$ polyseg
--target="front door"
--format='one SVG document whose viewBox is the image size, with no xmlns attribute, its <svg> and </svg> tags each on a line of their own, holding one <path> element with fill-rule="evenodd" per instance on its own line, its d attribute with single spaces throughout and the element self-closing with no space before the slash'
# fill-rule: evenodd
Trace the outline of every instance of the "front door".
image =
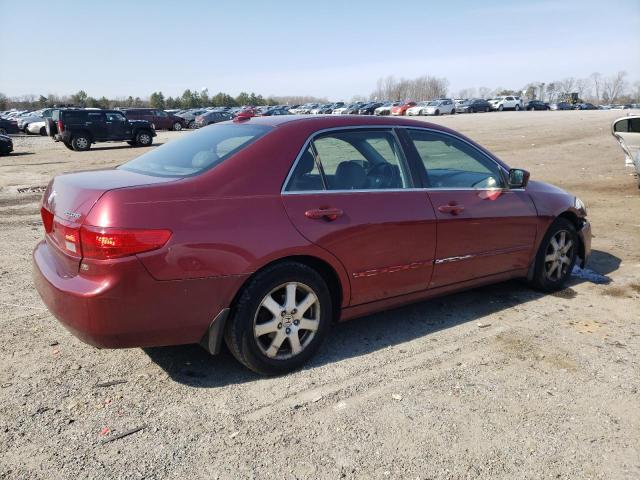
<svg viewBox="0 0 640 480">
<path fill-rule="evenodd" d="M 504 176 L 499 165 L 487 155 L 462 139 L 445 133 L 426 130 L 408 129 L 407 133 L 424 168 L 429 195 L 437 217 L 437 243 L 434 270 L 430 287 L 437 287 L 529 267 L 537 231 L 537 212 L 533 203 L 526 191 L 506 188 Z"/>
<path fill-rule="evenodd" d="M 116 112 L 107 112 L 105 115 L 106 119 L 106 123 L 107 133 L 109 139 L 122 139 L 126 137 L 131 133 L 131 128 L 129 123 L 126 119 L 122 113 Z"/>
<path fill-rule="evenodd" d="M 320 134 L 311 141 L 300 156 L 283 192 L 283 199 L 286 210 L 293 223 L 304 237 L 332 253 L 344 266 L 351 278 L 351 306 L 426 289 L 431 277 L 435 252 L 436 227 L 435 214 L 425 191 L 413 188 L 413 182 L 393 129 L 346 129 Z"/>
</svg>

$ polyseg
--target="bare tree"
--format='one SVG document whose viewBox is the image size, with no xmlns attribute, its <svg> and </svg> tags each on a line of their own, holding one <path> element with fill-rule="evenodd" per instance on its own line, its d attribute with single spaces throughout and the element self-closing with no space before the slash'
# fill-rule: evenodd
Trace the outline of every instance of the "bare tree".
<svg viewBox="0 0 640 480">
<path fill-rule="evenodd" d="M 602 85 L 602 76 L 599 72 L 595 72 L 590 75 L 590 79 L 592 82 L 594 90 L 595 98 L 595 102 L 598 103 L 600 102 Z"/>
<path fill-rule="evenodd" d="M 479 87 L 478 90 L 478 96 L 484 99 L 491 98 L 489 97 L 493 96 L 493 90 L 487 87 Z"/>
<path fill-rule="evenodd" d="M 602 83 L 602 92 L 603 98 L 610 102 L 615 102 L 618 97 L 622 92 L 626 86 L 625 76 L 628 74 L 624 71 L 619 71 L 618 73 L 606 79 Z"/>
<path fill-rule="evenodd" d="M 584 99 L 585 95 L 587 95 L 589 90 L 589 79 L 585 78 L 581 78 L 583 79 L 577 79 L 576 82 L 575 91 L 580 99 Z"/>
</svg>

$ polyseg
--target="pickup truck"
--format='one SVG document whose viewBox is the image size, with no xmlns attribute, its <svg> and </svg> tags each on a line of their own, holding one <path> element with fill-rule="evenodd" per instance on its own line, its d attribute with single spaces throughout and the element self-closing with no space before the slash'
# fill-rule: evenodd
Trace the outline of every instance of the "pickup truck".
<svg viewBox="0 0 640 480">
<path fill-rule="evenodd" d="M 92 144 L 100 142 L 118 142 L 125 141 L 132 146 L 150 146 L 156 134 L 155 130 L 150 122 L 139 120 L 128 120 L 120 110 L 106 110 L 58 109 L 53 111 L 52 116 L 45 124 L 47 134 L 57 142 L 62 142 L 68 149 L 76 151 L 84 151 L 89 150 Z"/>
<path fill-rule="evenodd" d="M 505 110 L 509 110 L 509 109 L 518 111 L 523 108 L 523 103 L 522 99 L 518 96 L 508 95 L 510 96 L 499 96 L 494 98 L 489 101 L 492 110 L 502 111 Z"/>
</svg>

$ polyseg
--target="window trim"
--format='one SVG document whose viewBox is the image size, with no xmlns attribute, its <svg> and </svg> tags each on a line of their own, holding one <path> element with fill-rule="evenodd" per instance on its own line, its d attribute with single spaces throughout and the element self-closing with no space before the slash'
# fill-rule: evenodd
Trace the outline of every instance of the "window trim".
<svg viewBox="0 0 640 480">
<path fill-rule="evenodd" d="M 358 126 L 332 127 L 319 130 L 313 133 L 307 138 L 298 154 L 289 171 L 281 188 L 281 195 L 288 195 L 312 194 L 325 193 L 343 193 L 350 192 L 354 193 L 381 192 L 399 192 L 420 190 L 424 190 L 417 187 L 412 169 L 411 163 L 408 158 L 403 144 L 396 131 L 400 126 L 396 125 L 360 125 Z M 405 165 L 407 171 L 409 187 L 405 188 L 385 189 L 357 189 L 329 190 L 323 168 L 318 159 L 318 155 L 313 141 L 316 137 L 331 132 L 349 130 L 388 130 L 395 139 Z M 325 188 L 324 190 L 316 190 L 290 191 L 286 190 L 290 182 L 294 172 L 301 158 L 309 146 L 312 146 L 312 153 L 316 166 L 321 174 L 322 181 Z"/>
<path fill-rule="evenodd" d="M 467 140 L 457 135 L 441 130 L 427 127 L 400 125 L 361 125 L 355 126 L 331 127 L 319 130 L 311 134 L 306 140 L 289 170 L 281 188 L 281 195 L 295 195 L 345 193 L 360 193 L 397 192 L 418 191 L 441 191 L 445 190 L 456 191 L 500 191 L 504 192 L 515 191 L 525 191 L 525 188 L 510 188 L 508 182 L 508 173 L 504 166 L 497 161 L 491 154 L 477 147 Z M 374 189 L 352 190 L 321 190 L 287 191 L 286 189 L 296 168 L 298 163 L 314 137 L 324 133 L 335 131 L 350 130 L 364 130 L 383 129 L 392 131 L 399 145 L 404 157 L 410 178 L 411 187 L 400 189 Z M 413 145 L 414 152 L 409 152 L 397 131 L 401 131 L 402 137 L 406 137 L 406 141 L 412 142 L 407 130 L 417 130 L 449 136 L 466 144 L 495 164 L 502 177 L 504 187 L 492 188 L 458 187 L 454 188 L 448 187 L 443 188 L 417 185 L 416 173 L 422 173 L 415 171 L 416 166 L 411 158 L 412 154 L 418 155 L 418 160 L 423 163 Z M 426 174 L 420 174 L 420 184 L 426 179 Z"/>
</svg>

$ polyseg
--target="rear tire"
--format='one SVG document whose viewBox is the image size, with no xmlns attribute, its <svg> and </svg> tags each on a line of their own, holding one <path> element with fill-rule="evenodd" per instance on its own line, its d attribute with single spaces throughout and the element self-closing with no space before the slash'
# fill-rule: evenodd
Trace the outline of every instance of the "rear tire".
<svg viewBox="0 0 640 480">
<path fill-rule="evenodd" d="M 485 113 L 489 113 L 490 111 L 490 107 L 485 107 Z"/>
<path fill-rule="evenodd" d="M 47 134 L 46 127 L 44 126 L 42 127 L 41 127 L 39 132 L 41 136 L 47 136 Z"/>
<path fill-rule="evenodd" d="M 450 113 L 451 115 L 455 115 L 456 112 L 455 109 L 452 109 Z"/>
<path fill-rule="evenodd" d="M 182 129 L 182 124 L 179 122 L 175 122 L 172 127 L 172 130 L 175 131 L 181 131 Z"/>
<path fill-rule="evenodd" d="M 232 315 L 225 329 L 225 341 L 229 349 L 236 359 L 248 368 L 263 375 L 276 375 L 286 373 L 301 367 L 317 350 L 329 332 L 332 314 L 332 300 L 327 286 L 320 273 L 305 265 L 294 262 L 284 262 L 267 268 L 255 275 L 243 289 L 238 300 L 232 310 Z"/>
<path fill-rule="evenodd" d="M 194 129 L 195 127 L 195 121 L 193 120 L 188 123 L 188 128 L 190 129 Z"/>
<path fill-rule="evenodd" d="M 91 142 L 88 136 L 84 134 L 78 134 L 72 138 L 71 143 L 73 150 L 78 151 L 85 151 L 89 150 L 91 146 Z"/>
<path fill-rule="evenodd" d="M 534 272 L 531 283 L 534 288 L 546 292 L 550 292 L 563 288 L 566 282 L 570 276 L 577 259 L 577 254 L 579 247 L 579 239 L 574 225 L 567 219 L 560 217 L 555 220 L 549 228 L 540 245 L 535 260 Z"/>
<path fill-rule="evenodd" d="M 518 105 L 515 106 L 515 111 L 519 111 L 520 110 L 520 106 Z"/>
<path fill-rule="evenodd" d="M 496 110 L 501 111 L 505 110 L 504 109 L 504 106 L 503 105 L 499 105 L 498 109 Z"/>
<path fill-rule="evenodd" d="M 0 128 L 0 135 L 7 135 L 7 133 L 6 129 L 2 128 Z"/>
<path fill-rule="evenodd" d="M 440 111 L 438 110 L 437 109 L 434 113 L 435 116 L 439 116 L 440 115 Z"/>
</svg>

